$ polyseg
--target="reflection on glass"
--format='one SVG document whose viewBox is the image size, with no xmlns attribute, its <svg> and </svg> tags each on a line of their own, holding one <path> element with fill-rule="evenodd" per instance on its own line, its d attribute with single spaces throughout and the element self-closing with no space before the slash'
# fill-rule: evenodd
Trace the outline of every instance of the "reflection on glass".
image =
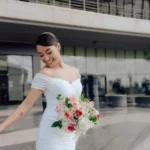
<svg viewBox="0 0 150 150">
<path fill-rule="evenodd" d="M 98 49 L 97 52 L 97 58 L 96 56 L 97 62 L 97 73 L 102 74 L 106 74 L 106 64 L 105 51 L 104 49 Z"/>
<path fill-rule="evenodd" d="M 118 2 L 117 0 L 118 7 L 117 8 L 119 17 L 120 16 L 124 16 L 124 11 L 123 6 L 124 8 L 123 3 L 124 5 L 124 0 L 119 0 Z"/>
<path fill-rule="evenodd" d="M 91 75 L 88 75 L 88 79 L 87 77 L 88 83 L 88 97 L 92 102 L 94 100 L 95 96 L 94 92 L 95 94 L 94 89 L 95 81 L 95 77 Z"/>
<path fill-rule="evenodd" d="M 27 94 L 27 92 L 29 89 L 31 84 L 32 78 L 32 57 L 30 56 L 20 56 L 10 55 L 6 57 L 8 58 L 8 63 L 9 83 L 9 97 L 10 101 L 19 100 L 23 100 Z"/>
<path fill-rule="evenodd" d="M 85 50 L 84 48 L 76 48 L 75 52 L 76 50 L 75 54 L 76 52 L 75 61 L 76 67 L 78 68 L 81 74 L 85 74 L 86 72 L 86 63 Z"/>
<path fill-rule="evenodd" d="M 92 49 L 88 48 L 86 52 L 87 52 L 86 63 L 87 61 L 87 73 L 90 74 L 96 74 L 97 72 L 96 73 L 97 69 L 97 65 L 95 57 L 95 49 Z"/>
<path fill-rule="evenodd" d="M 150 74 L 148 75 L 143 79 L 142 84 L 142 93 L 144 93 L 146 95 L 150 95 Z"/>
<path fill-rule="evenodd" d="M 23 62 L 23 57 L 21 56 L 9 55 L 8 57 L 7 55 L 8 61 L 8 73 L 11 74 L 22 74 Z"/>
<path fill-rule="evenodd" d="M 81 81 L 83 89 L 82 92 L 86 98 L 87 96 L 88 98 L 88 93 L 87 95 L 88 91 L 88 83 L 87 76 L 85 75 L 81 75 Z"/>
<path fill-rule="evenodd" d="M 117 66 L 118 74 L 126 74 L 126 63 L 125 54 L 124 50 L 117 50 Z"/>
<path fill-rule="evenodd" d="M 125 3 L 124 8 L 125 12 L 124 10 L 124 15 L 127 17 L 132 17 L 133 13 L 132 15 L 132 2 L 130 1 L 131 2 L 126 1 L 128 2 L 123 2 Z"/>
<path fill-rule="evenodd" d="M 117 64 L 117 60 L 115 54 L 115 50 L 106 50 L 106 55 L 107 69 L 107 74 L 118 74 Z"/>
<path fill-rule="evenodd" d="M 136 54 L 135 66 L 136 74 L 145 74 L 146 69 L 145 68 L 145 64 L 146 62 L 144 56 L 145 58 L 144 53 L 144 51 L 137 51 Z"/>
<path fill-rule="evenodd" d="M 148 81 L 145 77 L 145 75 L 136 75 L 136 82 L 135 86 L 136 84 L 135 89 L 135 93 L 137 94 L 141 94 L 147 92 L 147 88 L 146 90 L 147 87 L 144 85 L 147 84 L 147 80 Z"/>
<path fill-rule="evenodd" d="M 4 70 L 3 71 L 7 70 L 7 56 L 3 55 L 4 56 L 0 56 L 0 70 Z"/>
<path fill-rule="evenodd" d="M 65 63 L 66 63 L 72 66 L 75 66 L 75 62 L 74 53 L 74 49 L 71 47 L 64 47 L 64 55 L 62 56 Z"/>
<path fill-rule="evenodd" d="M 23 56 L 23 66 L 22 66 L 24 70 L 25 75 L 27 73 L 28 74 L 32 74 L 32 57 L 30 56 Z"/>
<path fill-rule="evenodd" d="M 135 92 L 135 85 L 136 81 L 135 83 L 136 79 L 135 81 L 135 76 L 131 74 L 127 75 L 122 75 L 120 76 L 121 82 L 121 86 L 124 90 L 124 93 L 127 94 L 134 94 Z"/>
<path fill-rule="evenodd" d="M 24 85 L 23 83 L 24 88 L 23 86 L 24 90 L 23 88 L 24 92 L 24 97 L 28 95 L 27 94 L 30 88 L 33 76 L 32 71 L 32 57 L 30 56 L 23 56 L 23 65 L 24 79 L 24 83 L 23 81 Z"/>
<path fill-rule="evenodd" d="M 110 94 L 115 94 L 113 93 L 118 94 L 119 93 L 120 85 L 120 79 L 118 75 L 107 75 L 107 93 Z"/>
<path fill-rule="evenodd" d="M 19 74 L 14 75 L 16 74 L 10 74 L 9 77 L 8 81 L 9 79 L 9 99 L 10 101 L 23 100 L 23 75 Z"/>
<path fill-rule="evenodd" d="M 133 51 L 126 51 L 126 69 L 127 75 L 134 74 L 135 74 L 135 52 Z"/>
<path fill-rule="evenodd" d="M 148 52 L 145 52 L 145 62 L 146 60 L 145 64 L 146 70 L 146 75 L 149 75 L 150 73 L 150 52 L 146 51 Z"/>
<path fill-rule="evenodd" d="M 26 97 L 30 88 L 32 80 L 32 74 L 24 74 L 24 79 L 23 84 L 24 82 L 23 86 L 25 87 L 23 87 L 24 93 L 24 99 Z"/>
</svg>

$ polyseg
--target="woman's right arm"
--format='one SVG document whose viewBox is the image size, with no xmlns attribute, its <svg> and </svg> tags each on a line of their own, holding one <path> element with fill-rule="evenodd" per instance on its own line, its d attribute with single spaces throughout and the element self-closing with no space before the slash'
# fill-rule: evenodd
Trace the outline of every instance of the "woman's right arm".
<svg viewBox="0 0 150 150">
<path fill-rule="evenodd" d="M 1 132 L 6 128 L 21 118 L 29 112 L 38 98 L 40 97 L 43 92 L 42 90 L 38 90 L 38 89 L 31 88 L 26 98 L 25 99 L 18 107 L 4 122 L 0 124 L 0 132 Z"/>
</svg>

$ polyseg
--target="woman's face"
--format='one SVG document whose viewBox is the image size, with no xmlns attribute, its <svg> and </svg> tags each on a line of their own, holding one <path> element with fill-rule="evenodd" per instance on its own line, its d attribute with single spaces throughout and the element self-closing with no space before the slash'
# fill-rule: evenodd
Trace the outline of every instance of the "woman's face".
<svg viewBox="0 0 150 150">
<path fill-rule="evenodd" d="M 43 46 L 37 45 L 36 48 L 37 46 L 37 51 L 42 62 L 43 60 L 43 64 L 44 62 L 48 67 L 52 68 L 58 65 L 60 61 L 60 48 L 61 48 L 59 43 L 57 43 L 56 47 L 55 45 L 53 46 Z"/>
</svg>

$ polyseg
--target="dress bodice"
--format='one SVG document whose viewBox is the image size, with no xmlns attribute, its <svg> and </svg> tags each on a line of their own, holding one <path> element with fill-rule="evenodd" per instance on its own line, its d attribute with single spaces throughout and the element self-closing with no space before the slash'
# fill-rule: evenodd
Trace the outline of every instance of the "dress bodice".
<svg viewBox="0 0 150 150">
<path fill-rule="evenodd" d="M 57 98 L 58 94 L 61 94 L 63 98 L 68 97 L 74 96 L 78 98 L 81 94 L 82 90 L 81 78 L 78 78 L 71 83 L 68 83 L 70 82 L 59 78 L 52 78 L 47 76 L 40 73 L 37 73 L 34 78 L 32 82 L 32 83 L 31 87 L 34 88 L 39 89 L 44 91 L 44 94 L 46 98 L 47 104 L 47 106 L 56 106 L 56 105 L 58 102 Z"/>
</svg>

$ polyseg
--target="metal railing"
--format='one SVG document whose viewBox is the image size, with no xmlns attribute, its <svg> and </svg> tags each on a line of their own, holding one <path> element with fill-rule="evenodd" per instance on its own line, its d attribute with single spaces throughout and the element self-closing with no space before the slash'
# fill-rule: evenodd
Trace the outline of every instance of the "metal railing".
<svg viewBox="0 0 150 150">
<path fill-rule="evenodd" d="M 81 10 L 94 12 L 99 13 L 114 15 L 126 17 L 136 18 L 141 19 L 150 20 L 150 11 L 148 11 L 140 9 L 132 8 L 132 6 L 129 8 L 127 8 L 127 5 L 121 6 L 117 6 L 113 3 L 112 2 L 108 3 L 100 3 L 99 0 L 19 0 L 21 1 L 32 2 L 44 4 L 56 6 L 69 8 L 73 9 L 77 9 Z"/>
</svg>

